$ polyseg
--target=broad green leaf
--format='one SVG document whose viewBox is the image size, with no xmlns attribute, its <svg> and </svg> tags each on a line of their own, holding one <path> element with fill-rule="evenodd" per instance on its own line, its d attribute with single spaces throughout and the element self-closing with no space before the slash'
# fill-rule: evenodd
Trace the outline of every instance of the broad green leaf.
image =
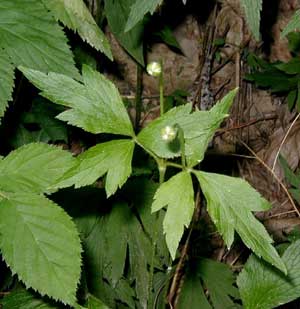
<svg viewBox="0 0 300 309">
<path fill-rule="evenodd" d="M 85 4 L 82 0 L 42 0 L 45 6 L 51 11 L 55 18 L 61 21 L 64 25 L 73 30 L 77 32 L 81 37 L 86 42 L 96 49 L 102 52 L 111 60 L 113 60 L 112 54 L 110 48 L 109 43 L 104 34 L 98 26 L 95 21 Z"/>
<path fill-rule="evenodd" d="M 296 31 L 300 29 L 300 10 L 298 10 L 293 16 L 287 25 L 283 30 L 281 34 L 281 37 L 283 37 L 287 35 L 289 33 L 293 31 Z"/>
<path fill-rule="evenodd" d="M 230 269 L 228 265 L 209 259 L 202 259 L 197 263 L 198 273 L 209 293 L 211 302 L 213 304 L 213 308 L 217 309 L 230 308 L 237 308 L 238 306 L 233 301 L 233 299 L 239 299 L 238 289 L 234 286 L 235 280 L 233 273 Z"/>
<path fill-rule="evenodd" d="M 62 307 L 58 305 L 56 305 L 52 300 L 52 302 L 48 299 L 44 299 L 32 292 L 28 291 L 24 289 L 19 289 L 19 288 L 16 290 L 11 292 L 1 300 L 0 299 L 0 304 L 3 305 L 3 308 L 16 309 L 58 309 Z"/>
<path fill-rule="evenodd" d="M 0 0 L 0 48 L 3 48 L 9 56 L 12 62 L 16 66 L 23 65 L 29 67 L 45 72 L 51 71 L 65 74 L 76 78 L 80 77 L 74 63 L 72 54 L 67 44 L 67 40 L 61 28 L 47 11 L 40 0 L 16 0 L 12 1 L 8 0 Z"/>
<path fill-rule="evenodd" d="M 178 305 L 178 309 L 197 308 L 206 309 L 212 309 L 212 308 L 207 299 L 204 293 L 199 277 L 195 272 L 189 271 L 185 276 L 182 288 L 179 295 Z"/>
<path fill-rule="evenodd" d="M 126 32 L 132 29 L 139 21 L 143 19 L 144 15 L 148 13 L 149 11 L 152 15 L 159 4 L 160 5 L 163 1 L 164 0 L 136 0 L 134 4 L 131 6 L 131 10 L 125 28 L 125 32 Z"/>
<path fill-rule="evenodd" d="M 27 288 L 31 287 L 42 295 L 46 295 L 67 304 L 74 305 L 76 301 L 76 291 L 80 276 L 81 258 L 81 246 L 78 234 L 74 224 L 69 216 L 58 206 L 43 196 L 32 193 L 19 193 L 6 194 L 7 198 L 0 200 L 0 247 L 3 258 L 9 266 L 13 273 L 18 275 L 19 279 L 24 282 Z"/>
<path fill-rule="evenodd" d="M 237 89 L 230 92 L 209 111 L 198 111 L 191 113 L 192 105 L 188 104 L 178 107 L 173 108 L 161 117 L 158 118 L 151 122 L 147 127 L 142 130 L 138 136 L 138 141 L 146 148 L 150 150 L 160 157 L 167 158 L 171 158 L 180 156 L 180 148 L 179 139 L 177 138 L 172 142 L 166 142 L 162 137 L 162 131 L 167 125 L 172 127 L 177 124 L 183 129 L 185 141 L 185 152 L 189 167 L 193 166 L 202 161 L 206 149 L 216 130 L 227 115 L 237 90 Z"/>
<path fill-rule="evenodd" d="M 119 1 L 111 0 L 105 0 L 105 11 L 109 26 L 112 32 L 116 37 L 121 44 L 133 58 L 143 66 L 144 66 L 143 43 L 143 35 L 144 27 L 141 22 L 129 31 L 125 33 L 124 30 L 129 14 L 130 10 L 130 6 L 134 3 L 135 0 L 117 0 Z"/>
<path fill-rule="evenodd" d="M 65 75 L 54 73 L 45 74 L 41 72 L 22 67 L 19 68 L 27 78 L 38 88 L 42 90 L 41 95 L 53 102 L 70 108 L 70 109 L 58 115 L 57 118 L 79 127 L 91 133 L 108 133 L 134 136 L 132 125 L 119 93 L 114 84 L 98 72 L 83 64 L 83 84 L 76 81 Z"/>
<path fill-rule="evenodd" d="M 192 219 L 194 208 L 194 194 L 191 176 L 188 172 L 180 172 L 159 187 L 154 197 L 154 201 L 152 205 L 152 212 L 155 212 L 166 206 L 168 206 L 166 214 L 164 219 L 163 226 L 164 233 L 166 234 L 166 242 L 173 260 L 181 238 L 184 232 L 184 227 L 188 227 Z"/>
<path fill-rule="evenodd" d="M 244 308 L 249 309 L 267 309 L 274 308 L 299 298 L 300 292 L 300 241 L 298 240 L 289 246 L 282 255 L 282 259 L 286 266 L 288 275 L 286 277 L 276 269 L 258 258 L 254 255 L 251 255 L 238 277 L 237 282 L 243 302 Z"/>
<path fill-rule="evenodd" d="M 35 192 L 39 193 L 52 191 L 58 188 L 55 184 L 62 174 L 71 168 L 74 164 L 75 160 L 70 153 L 57 147 L 41 143 L 34 143 L 23 146 L 12 152 L 0 162 L 0 190 L 14 192 L 18 191 Z"/>
<path fill-rule="evenodd" d="M 63 187 L 75 184 L 75 188 L 92 184 L 100 177 L 107 173 L 105 185 L 106 192 L 108 196 L 114 194 L 118 188 L 124 184 L 131 173 L 131 163 L 134 147 L 134 142 L 131 140 L 115 140 L 105 143 L 99 144 L 89 149 L 82 154 L 78 156 L 78 164 L 68 171 L 59 181 L 58 185 Z"/>
<path fill-rule="evenodd" d="M 0 118 L 3 116 L 6 109 L 8 105 L 8 101 L 12 100 L 12 93 L 14 85 L 14 70 L 15 68 L 6 52 L 0 46 Z"/>
<path fill-rule="evenodd" d="M 247 21 L 250 28 L 256 40 L 260 40 L 260 22 L 261 16 L 260 18 L 262 7 L 262 0 L 240 0 L 243 7 L 245 11 Z"/>
<path fill-rule="evenodd" d="M 208 211 L 219 232 L 223 236 L 225 243 L 229 247 L 233 244 L 235 229 L 247 247 L 251 248 L 254 253 L 260 257 L 262 257 L 267 261 L 286 274 L 286 268 L 275 249 L 271 244 L 272 240 L 263 226 L 254 216 L 251 211 L 263 211 L 270 208 L 269 203 L 261 197 L 259 193 L 252 188 L 247 182 L 241 179 L 212 173 L 198 172 L 194 172 L 199 181 L 204 194 L 207 201 Z"/>
</svg>

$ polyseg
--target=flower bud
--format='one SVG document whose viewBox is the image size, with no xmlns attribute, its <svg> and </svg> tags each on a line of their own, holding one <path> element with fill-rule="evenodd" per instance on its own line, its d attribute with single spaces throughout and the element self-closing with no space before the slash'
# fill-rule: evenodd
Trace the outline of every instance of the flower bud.
<svg viewBox="0 0 300 309">
<path fill-rule="evenodd" d="M 147 65 L 147 70 L 148 74 L 152 76 L 157 77 L 161 75 L 162 67 L 161 69 L 161 64 L 158 62 L 152 62 Z"/>
<path fill-rule="evenodd" d="M 161 137 L 164 141 L 169 142 L 173 141 L 176 138 L 177 134 L 177 129 L 171 126 L 168 126 L 164 127 L 161 131 Z"/>
</svg>

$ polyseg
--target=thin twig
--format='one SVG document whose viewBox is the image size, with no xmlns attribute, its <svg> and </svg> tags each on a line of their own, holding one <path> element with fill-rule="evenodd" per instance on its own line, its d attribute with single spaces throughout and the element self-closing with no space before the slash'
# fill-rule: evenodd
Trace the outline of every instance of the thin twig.
<svg viewBox="0 0 300 309">
<path fill-rule="evenodd" d="M 273 163 L 272 170 L 274 173 L 276 163 L 277 161 L 282 148 L 291 130 L 300 116 L 300 112 L 295 119 L 294 119 L 286 133 L 281 143 L 277 152 Z"/>
<path fill-rule="evenodd" d="M 284 191 L 285 192 L 293 207 L 298 216 L 300 217 L 300 213 L 291 196 L 289 192 L 283 183 L 269 166 L 258 156 L 257 155 L 247 144 L 242 141 L 241 142 L 252 154 L 272 175 Z"/>
</svg>

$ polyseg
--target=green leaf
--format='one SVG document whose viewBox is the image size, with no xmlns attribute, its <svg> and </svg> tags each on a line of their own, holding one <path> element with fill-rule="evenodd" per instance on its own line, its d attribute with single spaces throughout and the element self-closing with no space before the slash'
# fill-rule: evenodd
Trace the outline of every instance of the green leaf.
<svg viewBox="0 0 300 309">
<path fill-rule="evenodd" d="M 89 295 L 88 300 L 88 309 L 108 309 L 110 308 L 106 306 L 101 300 L 97 298 L 92 295 Z"/>
<path fill-rule="evenodd" d="M 286 266 L 288 275 L 284 276 L 277 270 L 255 256 L 251 255 L 240 274 L 239 274 L 237 282 L 245 309 L 265 309 L 274 308 L 289 302 L 298 298 L 300 294 L 300 241 L 298 240 L 288 247 L 283 254 L 282 259 Z"/>
<path fill-rule="evenodd" d="M 12 100 L 12 93 L 14 85 L 14 70 L 15 68 L 6 52 L 0 47 L 0 118 L 3 116 L 6 109 L 8 105 L 8 101 Z"/>
<path fill-rule="evenodd" d="M 179 44 L 170 27 L 166 25 L 163 28 L 163 29 L 156 33 L 154 33 L 154 35 L 159 37 L 164 42 L 168 45 L 177 49 L 182 52 L 181 48 Z"/>
<path fill-rule="evenodd" d="M 197 308 L 206 309 L 212 309 L 212 308 L 207 299 L 204 293 L 199 277 L 196 272 L 189 271 L 186 275 L 183 284 L 181 291 L 179 295 L 178 305 L 178 309 Z"/>
<path fill-rule="evenodd" d="M 77 32 L 81 37 L 86 42 L 99 51 L 103 52 L 110 60 L 114 60 L 113 59 L 109 43 L 104 34 L 98 26 L 95 21 L 85 4 L 82 0 L 75 0 L 71 1 L 67 0 L 42 0 L 44 4 L 52 13 L 56 19 L 61 21 L 64 25 L 73 30 Z"/>
<path fill-rule="evenodd" d="M 208 290 L 212 304 L 214 309 L 233 308 L 237 308 L 237 306 L 232 299 L 239 299 L 238 289 L 234 286 L 235 280 L 233 273 L 230 269 L 228 265 L 209 259 L 202 259 L 197 263 L 198 273 L 203 281 L 205 286 Z"/>
<path fill-rule="evenodd" d="M 155 212 L 166 206 L 168 206 L 163 225 L 164 232 L 166 235 L 166 242 L 172 258 L 174 259 L 179 243 L 184 231 L 184 227 L 188 227 L 192 219 L 194 208 L 194 194 L 191 176 L 188 172 L 180 172 L 159 187 L 155 195 L 152 207 L 152 212 Z"/>
<path fill-rule="evenodd" d="M 241 179 L 212 173 L 194 172 L 199 181 L 208 205 L 208 211 L 219 232 L 223 236 L 225 243 L 229 247 L 233 244 L 235 229 L 245 244 L 257 255 L 261 257 L 285 273 L 286 273 L 286 268 L 275 249 L 271 244 L 272 240 L 263 226 L 254 216 L 250 211 L 263 211 L 270 208 L 269 203 L 261 197 L 259 193 L 252 188 L 247 182 Z"/>
<path fill-rule="evenodd" d="M 58 206 L 43 196 L 32 193 L 19 193 L 5 194 L 7 196 L 0 201 L 0 246 L 3 258 L 12 270 L 13 274 L 17 273 L 19 279 L 23 281 L 27 288 L 31 287 L 42 295 L 46 295 L 67 304 L 74 305 L 76 301 L 76 291 L 80 276 L 81 256 L 81 246 L 78 234 L 74 224 L 69 216 Z"/>
<path fill-rule="evenodd" d="M 13 192 L 20 191 L 35 192 L 39 193 L 44 192 L 51 192 L 59 187 L 55 184 L 62 174 L 71 168 L 74 164 L 75 160 L 70 153 L 57 147 L 40 143 L 34 143 L 23 146 L 12 152 L 0 162 L 0 190 Z"/>
<path fill-rule="evenodd" d="M 100 177 L 107 173 L 105 187 L 107 195 L 109 196 L 115 193 L 118 188 L 124 184 L 131 173 L 131 163 L 134 147 L 134 142 L 131 140 L 115 140 L 105 143 L 99 144 L 89 149 L 82 154 L 78 156 L 78 164 L 68 171 L 59 181 L 58 185 L 63 187 L 75 184 L 75 189 L 83 186 L 92 184 Z"/>
<path fill-rule="evenodd" d="M 132 125 L 119 93 L 114 84 L 98 72 L 83 64 L 83 84 L 76 81 L 65 75 L 53 73 L 45 74 L 41 72 L 22 67 L 19 68 L 27 78 L 38 88 L 42 90 L 41 95 L 57 104 L 63 105 L 71 108 L 70 109 L 58 115 L 57 118 L 79 127 L 91 133 L 108 133 L 134 136 Z"/>
<path fill-rule="evenodd" d="M 34 68 L 41 71 L 47 72 L 51 71 L 65 74 L 76 78 L 80 78 L 78 72 L 74 65 L 73 56 L 67 44 L 67 40 L 61 28 L 47 11 L 40 0 L 16 0 L 12 1 L 6 0 L 0 0 L 0 48 L 4 49 L 11 59 L 12 63 L 16 66 L 22 65 Z"/>
<path fill-rule="evenodd" d="M 125 28 L 125 32 L 126 32 L 132 29 L 139 21 L 143 19 L 144 15 L 148 13 L 149 11 L 152 15 L 156 9 L 157 6 L 161 4 L 163 0 L 136 0 L 134 4 L 131 6 L 131 10 Z"/>
<path fill-rule="evenodd" d="M 245 11 L 247 21 L 250 28 L 256 40 L 260 40 L 260 21 L 261 17 L 260 16 L 262 8 L 262 0 L 241 0 L 241 4 L 243 7 Z"/>
<path fill-rule="evenodd" d="M 160 157 L 167 158 L 171 158 L 180 156 L 180 146 L 178 138 L 169 143 L 162 139 L 162 130 L 167 126 L 173 127 L 177 124 L 183 129 L 185 141 L 185 152 L 189 167 L 193 166 L 199 163 L 203 159 L 206 149 L 216 130 L 220 125 L 224 118 L 227 114 L 235 96 L 237 88 L 229 93 L 209 111 L 197 111 L 191 114 L 192 104 L 187 104 L 183 106 L 173 108 L 165 114 L 151 122 L 147 127 L 142 130 L 138 136 L 138 141 L 146 148 L 150 150 Z"/>
<path fill-rule="evenodd" d="M 283 30 L 281 34 L 281 38 L 282 37 L 286 36 L 290 32 L 299 30 L 300 26 L 300 10 L 298 10 L 293 16 L 287 25 Z"/>
<path fill-rule="evenodd" d="M 105 11 L 109 26 L 112 32 L 116 37 L 121 44 L 133 58 L 143 66 L 144 66 L 143 43 L 143 37 L 144 27 L 142 22 L 136 24 L 134 28 L 129 31 L 125 33 L 124 30 L 129 14 L 130 10 L 130 6 L 134 3 L 135 0 L 117 0 L 119 1 L 111 0 L 105 0 Z"/>
<path fill-rule="evenodd" d="M 16 309 L 57 309 L 62 307 L 58 305 L 56 305 L 53 301 L 49 301 L 49 299 L 42 298 L 34 293 L 31 292 L 24 289 L 19 289 L 19 288 L 16 290 L 11 292 L 1 300 L 0 299 L 0 304 L 2 304 L 3 308 Z"/>
</svg>

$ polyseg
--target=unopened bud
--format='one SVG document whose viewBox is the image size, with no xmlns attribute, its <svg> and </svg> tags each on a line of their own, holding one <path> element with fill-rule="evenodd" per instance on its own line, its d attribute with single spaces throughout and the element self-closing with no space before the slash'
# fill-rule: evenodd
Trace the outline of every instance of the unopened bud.
<svg viewBox="0 0 300 309">
<path fill-rule="evenodd" d="M 158 62 L 152 62 L 147 65 L 147 70 L 148 74 L 152 76 L 157 77 L 161 75 L 162 67 L 161 69 L 161 64 Z"/>
<path fill-rule="evenodd" d="M 161 131 L 161 137 L 164 141 L 169 142 L 173 141 L 176 137 L 177 135 L 177 129 L 173 128 L 175 127 L 169 126 L 164 127 Z"/>
</svg>

